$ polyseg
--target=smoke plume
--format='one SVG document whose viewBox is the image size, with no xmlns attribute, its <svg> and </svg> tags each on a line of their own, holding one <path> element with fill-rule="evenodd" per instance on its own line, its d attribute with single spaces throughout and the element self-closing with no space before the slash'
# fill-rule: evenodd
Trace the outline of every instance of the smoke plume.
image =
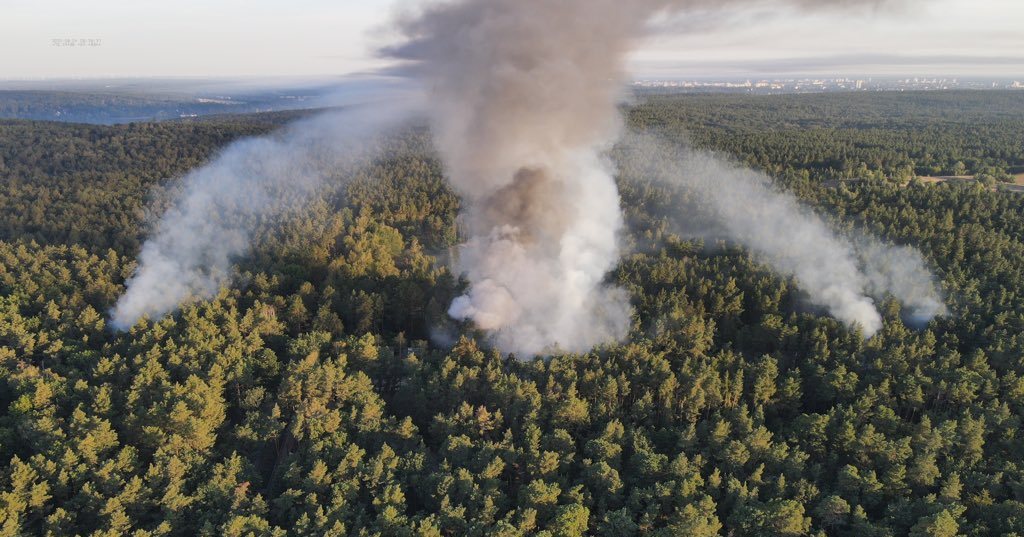
<svg viewBox="0 0 1024 537">
<path fill-rule="evenodd" d="M 453 302 L 448 314 L 493 332 L 497 346 L 527 356 L 554 350 L 585 351 L 602 342 L 624 338 L 631 322 L 626 294 L 603 283 L 606 274 L 619 258 L 617 234 L 623 226 L 612 166 L 601 155 L 616 139 L 622 121 L 615 105 L 620 96 L 624 56 L 634 38 L 641 35 L 651 9 L 647 6 L 610 0 L 469 0 L 436 6 L 403 25 L 411 41 L 391 53 L 418 63 L 415 67 L 431 91 L 435 141 L 444 157 L 450 181 L 465 200 L 464 224 L 471 238 L 462 246 L 456 268 L 470 279 L 471 289 Z"/>
<path fill-rule="evenodd" d="M 211 298 L 230 281 L 232 262 L 250 249 L 252 235 L 258 225 L 290 208 L 304 204 L 329 175 L 336 176 L 365 157 L 371 149 L 373 136 L 402 116 L 399 107 L 365 106 L 324 115 L 296 123 L 279 135 L 246 139 L 231 144 L 210 163 L 186 175 L 180 182 L 180 194 L 156 224 L 152 234 L 142 247 L 136 271 L 126 284 L 128 289 L 113 308 L 111 326 L 125 331 L 144 316 L 158 318 L 176 309 L 185 301 Z"/>
<path fill-rule="evenodd" d="M 825 221 L 791 195 L 774 189 L 768 177 L 762 173 L 733 164 L 721 156 L 687 147 L 676 147 L 651 135 L 631 135 L 622 142 L 620 155 L 631 172 L 645 179 L 685 189 L 708 215 L 720 237 L 739 243 L 779 273 L 793 277 L 811 301 L 851 327 L 859 327 L 866 338 L 874 335 L 882 326 L 882 319 L 873 301 L 890 293 L 908 308 L 908 322 L 920 325 L 945 312 L 940 292 L 920 253 L 910 247 L 893 247 L 867 236 L 848 238 L 834 232 Z"/>
<path fill-rule="evenodd" d="M 864 269 L 864 273 L 868 282 L 866 290 L 876 296 L 890 294 L 904 305 L 904 320 L 912 326 L 920 328 L 936 317 L 945 315 L 947 311 L 941 292 L 923 257 L 916 249 L 906 246 L 890 246 L 870 236 L 862 236 L 854 239 L 854 244 Z"/>
<path fill-rule="evenodd" d="M 601 155 L 618 137 L 623 123 L 615 105 L 622 96 L 625 58 L 657 15 L 697 8 L 712 9 L 724 3 L 707 0 L 458 0 L 434 5 L 401 23 L 407 42 L 387 51 L 419 76 L 430 91 L 434 133 L 452 183 L 465 200 L 464 220 L 470 238 L 461 248 L 457 269 L 466 275 L 472 287 L 452 304 L 448 314 L 491 331 L 498 347 L 528 356 L 552 350 L 585 351 L 600 343 L 624 338 L 630 325 L 630 309 L 624 293 L 603 281 L 620 256 L 617 235 L 624 225 L 612 166 Z M 845 289 L 826 282 L 816 282 L 848 319 L 858 318 L 876 328 L 869 301 L 843 296 Z M 874 5 L 878 2 L 778 0 L 776 6 Z M 734 0 L 725 6 L 759 2 Z"/>
<path fill-rule="evenodd" d="M 612 163 L 604 156 L 619 137 L 623 123 L 616 106 L 622 96 L 626 56 L 659 15 L 750 4 L 799 8 L 878 4 L 867 0 L 636 0 L 457 0 L 434 4 L 401 22 L 405 43 L 386 51 L 417 76 L 430 93 L 429 107 L 435 139 L 453 186 L 464 198 L 463 222 L 469 237 L 457 255 L 456 268 L 469 279 L 470 289 L 451 303 L 449 315 L 489 331 L 500 348 L 527 356 L 556 350 L 585 351 L 598 344 L 622 339 L 630 328 L 631 312 L 626 293 L 604 281 L 618 259 L 623 219 Z M 316 119 L 294 127 L 284 136 L 243 141 L 231 146 L 211 164 L 185 177 L 182 193 L 143 246 L 137 270 L 113 312 L 112 325 L 124 330 L 143 316 L 161 316 L 188 299 L 209 297 L 230 280 L 231 261 L 248 250 L 255 224 L 308 197 L 330 171 L 351 163 L 361 142 L 395 116 L 379 106 L 365 114 Z M 908 276 L 903 269 L 881 269 L 868 275 L 857 271 L 855 255 L 791 202 L 770 197 L 758 215 L 733 215 L 737 229 L 746 221 L 761 226 L 738 236 L 784 271 L 793 274 L 837 316 L 872 332 L 881 322 L 863 291 L 868 284 L 888 288 Z M 764 230 L 788 231 L 785 222 L 770 219 L 794 208 L 806 235 L 785 246 Z M 810 272 L 802 260 L 807 255 L 831 268 Z M 822 249 L 843 254 L 835 258 L 820 255 Z"/>
</svg>

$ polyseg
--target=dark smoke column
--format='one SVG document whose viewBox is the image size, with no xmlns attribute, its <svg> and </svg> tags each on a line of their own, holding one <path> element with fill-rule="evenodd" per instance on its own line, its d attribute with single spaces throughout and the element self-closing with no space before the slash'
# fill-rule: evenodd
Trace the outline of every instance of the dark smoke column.
<svg viewBox="0 0 1024 537">
<path fill-rule="evenodd" d="M 461 247 L 459 268 L 471 281 L 471 290 L 451 304 L 450 316 L 474 321 L 480 328 L 491 331 L 499 348 L 528 356 L 552 350 L 585 351 L 600 343 L 625 337 L 631 315 L 625 293 L 601 283 L 620 255 L 616 239 L 623 221 L 611 167 L 600 155 L 620 134 L 621 119 L 615 106 L 623 86 L 625 56 L 645 32 L 647 21 L 661 10 L 741 4 L 746 2 L 641 0 L 461 0 L 434 5 L 400 25 L 408 41 L 388 51 L 393 57 L 407 60 L 428 89 L 436 142 L 443 156 L 451 182 L 466 200 L 466 220 L 471 239 Z M 813 5 L 846 4 L 837 0 L 821 0 Z M 812 5 L 809 0 L 776 4 Z"/>
<path fill-rule="evenodd" d="M 649 10 L 632 2 L 600 0 L 469 0 L 439 5 L 402 25 L 410 41 L 391 52 L 412 62 L 429 90 L 435 135 L 453 185 L 466 200 L 465 220 L 471 239 L 461 247 L 459 267 L 471 281 L 471 289 L 452 303 L 449 313 L 492 332 L 499 348 L 526 356 L 552 350 L 585 351 L 598 344 L 623 338 L 629 329 L 630 311 L 626 294 L 601 283 L 620 255 L 616 236 L 622 226 L 622 215 L 610 165 L 600 155 L 619 135 L 621 120 L 615 106 L 623 84 L 623 58 L 635 36 L 641 35 Z"/>
</svg>

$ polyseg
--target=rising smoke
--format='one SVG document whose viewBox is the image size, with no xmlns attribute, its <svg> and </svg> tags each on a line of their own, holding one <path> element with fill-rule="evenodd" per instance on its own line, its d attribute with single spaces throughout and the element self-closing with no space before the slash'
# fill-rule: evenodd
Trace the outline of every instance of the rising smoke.
<svg viewBox="0 0 1024 537">
<path fill-rule="evenodd" d="M 630 325 L 630 309 L 624 293 L 603 281 L 620 256 L 617 236 L 624 226 L 612 165 L 601 156 L 619 136 L 622 124 L 616 105 L 622 95 L 626 55 L 645 34 L 655 16 L 697 8 L 707 10 L 724 4 L 708 0 L 458 0 L 434 5 L 400 24 L 408 40 L 387 53 L 405 61 L 430 90 L 434 133 L 452 183 L 466 201 L 465 223 L 470 239 L 462 247 L 457 269 L 466 275 L 472 287 L 452 303 L 449 314 L 491 332 L 499 348 L 528 356 L 552 350 L 585 351 L 599 343 L 623 339 Z M 881 323 L 869 300 L 836 282 L 808 280 L 843 319 L 863 322 L 867 331 L 876 330 Z M 771 4 L 798 7 L 875 5 L 879 2 L 780 0 Z M 853 259 L 841 260 L 836 274 L 857 277 Z M 806 240 L 830 240 L 825 230 Z M 761 2 L 737 0 L 725 4 L 765 4 Z"/>
<path fill-rule="evenodd" d="M 935 317 L 945 315 L 947 310 L 937 283 L 920 252 L 910 246 L 896 246 L 888 245 L 871 236 L 863 235 L 852 239 L 868 282 L 865 290 L 875 296 L 890 294 L 904 305 L 904 320 L 913 327 L 921 328 Z"/>
<path fill-rule="evenodd" d="M 637 0 L 457 0 L 433 5 L 400 23 L 406 41 L 386 53 L 401 60 L 427 89 L 434 136 L 453 186 L 464 197 L 463 221 L 469 237 L 457 255 L 456 268 L 469 279 L 470 289 L 451 303 L 449 314 L 490 332 L 499 348 L 526 356 L 559 350 L 578 352 L 625 337 L 632 321 L 627 294 L 604 280 L 620 256 L 619 236 L 624 227 L 613 163 L 605 155 L 621 135 L 623 121 L 616 107 L 622 95 L 626 56 L 658 16 L 696 8 L 706 12 L 727 5 L 816 7 L 877 5 L 877 1 L 827 0 Z M 394 105 L 306 122 L 275 138 L 244 141 L 231 146 L 211 164 L 185 177 L 183 191 L 142 249 L 137 270 L 113 312 L 112 325 L 125 330 L 143 316 L 162 316 L 189 299 L 210 297 L 229 280 L 232 260 L 248 250 L 255 224 L 307 199 L 331 170 L 350 164 L 361 154 L 360 143 L 396 118 Z M 744 171 L 695 154 L 689 156 L 688 186 L 703 194 L 734 237 L 784 273 L 792 274 L 813 298 L 840 319 L 871 334 L 882 324 L 869 295 L 887 291 L 908 302 L 919 321 L 942 311 L 934 287 L 920 282 L 925 266 L 913 252 L 888 248 L 875 240 L 859 252 L 791 198 L 775 193 Z M 724 174 L 742 186 L 739 199 L 715 195 L 710 178 Z M 882 262 L 864 265 L 863 259 L 888 259 Z"/>
<path fill-rule="evenodd" d="M 602 282 L 619 257 L 617 237 L 623 223 L 611 164 L 601 156 L 619 133 L 621 119 L 615 105 L 620 96 L 624 55 L 633 39 L 641 34 L 651 10 L 641 3 L 606 0 L 469 0 L 435 6 L 402 26 L 410 41 L 390 53 L 413 62 L 431 93 L 435 140 L 444 158 L 451 182 L 465 200 L 464 222 L 471 239 L 461 247 L 457 268 L 472 282 L 469 292 L 452 303 L 449 314 L 493 333 L 497 346 L 527 356 L 552 350 L 585 351 L 600 343 L 625 337 L 630 324 L 630 309 L 624 293 Z"/>
<path fill-rule="evenodd" d="M 143 245 L 135 273 L 126 283 L 127 289 L 112 311 L 111 326 L 125 331 L 145 316 L 156 318 L 171 312 L 187 301 L 211 298 L 230 281 L 232 262 L 250 249 L 253 233 L 259 225 L 307 202 L 327 177 L 340 177 L 343 170 L 351 168 L 372 154 L 374 136 L 404 117 L 404 108 L 392 104 L 388 106 L 360 106 L 298 122 L 279 135 L 245 139 L 230 145 L 210 163 L 190 173 L 179 182 L 180 193 L 156 224 L 152 234 Z"/>
<path fill-rule="evenodd" d="M 777 272 L 794 278 L 811 301 L 851 327 L 859 327 L 865 337 L 873 336 L 883 325 L 873 299 L 890 294 L 902 302 L 908 311 L 906 320 L 918 326 L 945 312 L 940 292 L 920 253 L 910 247 L 894 247 L 865 235 L 849 238 L 835 233 L 824 220 L 789 194 L 775 189 L 765 174 L 731 163 L 726 157 L 688 147 L 673 146 L 652 135 L 631 134 L 623 139 L 619 154 L 630 171 L 652 181 L 685 189 L 715 225 L 713 236 L 740 243 Z M 686 219 L 686 214 L 675 217 Z"/>
</svg>

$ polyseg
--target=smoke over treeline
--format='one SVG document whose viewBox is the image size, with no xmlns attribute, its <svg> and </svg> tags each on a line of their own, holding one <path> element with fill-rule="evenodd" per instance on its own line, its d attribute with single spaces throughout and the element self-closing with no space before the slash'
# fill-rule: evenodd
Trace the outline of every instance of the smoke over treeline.
<svg viewBox="0 0 1024 537">
<path fill-rule="evenodd" d="M 462 219 L 467 236 L 456 257 L 455 269 L 469 279 L 469 289 L 451 303 L 448 314 L 489 332 L 498 348 L 525 356 L 557 351 L 583 352 L 599 344 L 624 339 L 632 323 L 628 295 L 605 280 L 619 259 L 624 220 L 609 150 L 622 138 L 623 120 L 616 106 L 624 99 L 625 59 L 658 17 L 744 4 L 790 8 L 873 6 L 879 2 L 789 0 L 712 2 L 708 0 L 459 0 L 433 4 L 399 22 L 405 40 L 384 53 L 404 62 L 403 68 L 425 88 L 433 136 L 452 186 L 464 199 Z M 303 122 L 279 137 L 237 142 L 210 164 L 184 178 L 182 194 L 159 223 L 140 253 L 138 269 L 113 313 L 113 326 L 124 329 L 143 316 L 162 316 L 185 300 L 212 296 L 228 280 L 232 260 L 248 250 L 254 223 L 273 218 L 284 208 L 299 205 L 337 168 L 353 165 L 382 127 L 408 115 L 409 100 L 393 100 L 378 106 Z M 822 220 L 791 198 L 766 186 L 764 177 L 693 150 L 673 154 L 654 138 L 632 136 L 626 143 L 646 159 L 650 178 L 692 190 L 712 211 L 729 238 L 741 243 L 780 272 L 794 277 L 815 303 L 869 336 L 882 326 L 871 297 L 889 292 L 904 301 L 921 323 L 942 311 L 942 303 L 919 254 L 909 249 L 894 249 L 868 237 L 856 242 L 835 235 Z"/>
<path fill-rule="evenodd" d="M 776 189 L 765 174 L 731 163 L 726 157 L 684 146 L 670 144 L 654 135 L 632 133 L 624 138 L 616 153 L 623 168 L 630 176 L 684 190 L 701 210 L 702 238 L 726 239 L 740 244 L 778 273 L 793 277 L 811 301 L 851 327 L 858 327 L 867 338 L 873 335 L 882 327 L 882 319 L 874 301 L 889 294 L 901 301 L 906 309 L 908 323 L 921 324 L 945 312 L 940 291 L 921 254 L 912 248 L 891 246 L 866 235 L 848 237 L 834 231 L 822 218 L 791 195 Z M 684 224 L 697 216 L 678 211 L 671 215 L 677 223 Z"/>
<path fill-rule="evenodd" d="M 607 0 L 521 1 L 456 1 L 436 6 L 403 24 L 410 42 L 391 51 L 397 57 L 415 61 L 414 70 L 431 90 L 433 131 L 453 186 L 465 199 L 468 242 L 462 246 L 458 269 L 468 276 L 472 288 L 452 304 L 449 314 L 493 332 L 499 348 L 528 355 L 550 350 L 585 351 L 596 344 L 625 337 L 631 313 L 624 293 L 602 282 L 619 257 L 617 234 L 623 227 L 618 195 L 612 176 L 613 167 L 601 155 L 616 139 L 622 119 L 615 108 L 624 75 L 622 58 L 633 39 L 641 35 L 652 6 Z"/>
<path fill-rule="evenodd" d="M 435 136 L 453 186 L 465 197 L 468 242 L 462 246 L 458 269 L 469 278 L 471 289 L 452 303 L 449 314 L 491 331 L 500 348 L 528 355 L 552 349 L 584 351 L 602 342 L 622 339 L 629 328 L 630 309 L 624 292 L 604 283 L 605 276 L 617 261 L 623 221 L 612 164 L 602 156 L 623 130 L 616 104 L 622 96 L 626 58 L 656 16 L 751 2 L 716 2 L 696 0 L 460 0 L 432 5 L 401 23 L 408 42 L 387 51 L 390 55 L 410 62 L 410 69 L 429 87 Z M 814 279 L 822 273 L 807 273 L 804 279 L 843 320 L 862 322 L 869 333 L 881 324 L 869 301 L 845 284 Z M 877 2 L 826 1 L 775 1 L 781 7 L 874 6 Z M 857 278 L 853 258 L 833 260 L 835 276 Z M 805 241 L 821 241 L 829 247 L 830 234 L 810 225 Z M 782 267 L 793 272 L 801 267 Z"/>
<path fill-rule="evenodd" d="M 280 219 L 285 212 L 301 208 L 328 178 L 344 179 L 346 170 L 357 167 L 373 154 L 375 137 L 405 115 L 396 107 L 363 106 L 330 113 L 296 123 L 281 133 L 266 137 L 245 139 L 230 145 L 208 164 L 183 177 L 177 186 L 180 190 L 168 209 L 155 224 L 139 255 L 135 273 L 126 283 L 127 289 L 112 311 L 111 326 L 120 330 L 128 329 L 144 316 L 156 318 L 175 310 L 185 301 L 211 298 L 230 281 L 233 262 L 251 248 L 252 236 L 258 225 Z"/>
</svg>

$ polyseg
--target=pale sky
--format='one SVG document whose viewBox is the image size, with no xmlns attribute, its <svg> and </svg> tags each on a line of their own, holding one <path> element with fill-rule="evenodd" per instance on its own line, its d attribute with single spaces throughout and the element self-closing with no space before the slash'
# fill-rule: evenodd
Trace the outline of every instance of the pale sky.
<svg viewBox="0 0 1024 537">
<path fill-rule="evenodd" d="M 416 7 L 418 0 L 0 0 L 0 79 L 138 77 L 328 76 L 370 71 L 387 65 L 372 52 L 395 38 L 388 24 L 398 10 Z M 636 77 L 749 76 L 798 73 L 890 75 L 974 75 L 1024 79 L 1024 0 L 919 0 L 912 8 L 866 15 L 836 14 L 793 15 L 772 11 L 732 11 L 725 14 L 696 14 L 658 23 L 658 34 L 642 43 L 629 64 Z"/>
</svg>

